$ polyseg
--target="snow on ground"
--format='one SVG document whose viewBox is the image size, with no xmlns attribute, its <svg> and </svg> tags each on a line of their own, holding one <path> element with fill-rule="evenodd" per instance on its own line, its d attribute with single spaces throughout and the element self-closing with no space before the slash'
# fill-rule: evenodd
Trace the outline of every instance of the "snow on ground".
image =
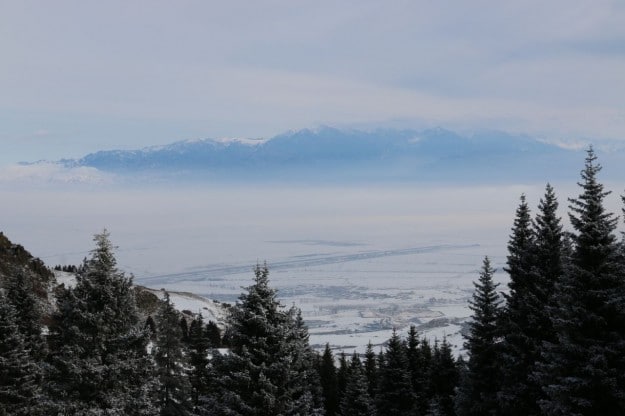
<svg viewBox="0 0 625 416">
<path fill-rule="evenodd" d="M 338 349 L 364 351 L 367 343 L 381 344 L 389 338 L 394 327 L 403 334 L 411 324 L 416 325 L 420 333 L 432 339 L 447 336 L 458 351 L 462 344 L 458 334 L 462 323 L 471 314 L 467 305 L 484 256 L 488 255 L 499 271 L 495 276 L 505 290 L 506 275 L 500 270 L 505 261 L 505 249 L 520 194 L 525 193 L 534 208 L 544 189 L 541 184 L 504 187 L 457 187 L 429 188 L 416 185 L 388 187 L 381 186 L 312 188 L 270 187 L 224 187 L 130 190 L 105 189 L 94 191 L 7 191 L 6 199 L 14 202 L 0 207 L 0 216 L 5 219 L 5 233 L 49 264 L 78 264 L 92 246 L 91 236 L 105 227 L 110 230 L 120 269 L 133 274 L 135 283 L 155 289 L 164 288 L 176 294 L 174 301 L 179 307 L 194 312 L 205 307 L 187 294 L 193 293 L 211 300 L 233 303 L 253 281 L 253 266 L 266 260 L 270 270 L 270 284 L 278 290 L 279 299 L 287 308 L 294 304 L 301 308 L 311 334 L 311 343 L 322 349 L 327 341 Z M 559 191 L 560 200 L 577 193 Z M 615 195 L 615 207 L 620 210 L 620 199 Z"/>
<path fill-rule="evenodd" d="M 58 284 L 60 285 L 62 284 L 67 288 L 73 288 L 76 283 L 76 278 L 74 273 L 70 273 L 62 271 L 54 270 L 53 271 L 54 275 Z"/>
<path fill-rule="evenodd" d="M 495 265 L 502 264 L 505 259 L 504 254 L 495 248 L 472 244 L 424 245 L 410 248 L 378 250 L 354 245 L 316 245 L 313 252 L 310 245 L 304 242 L 291 242 L 289 249 L 292 255 L 269 263 L 271 285 L 277 289 L 280 301 L 286 308 L 295 305 L 301 309 L 310 331 L 310 341 L 314 348 L 322 350 L 327 342 L 332 349 L 350 354 L 354 352 L 363 353 L 369 341 L 379 350 L 389 338 L 394 328 L 404 336 L 411 325 L 415 325 L 421 336 L 427 337 L 432 343 L 445 337 L 456 354 L 462 354 L 463 341 L 461 334 L 462 325 L 471 314 L 467 304 L 473 292 L 473 281 L 477 280 L 485 251 L 493 253 L 491 258 Z M 253 282 L 253 266 L 219 264 L 169 276 L 163 275 L 145 279 L 144 283 L 161 286 L 168 289 L 197 293 L 207 298 L 234 303 L 243 290 Z M 500 267 L 495 276 L 495 280 L 506 281 Z"/>
<path fill-rule="evenodd" d="M 212 321 L 223 327 L 226 316 L 226 309 L 219 302 L 213 301 L 192 293 L 169 291 L 170 300 L 176 309 L 180 311 L 189 311 L 194 314 L 201 314 L 205 322 Z M 146 289 L 150 292 L 156 295 L 161 299 L 165 298 L 165 290 Z"/>
<path fill-rule="evenodd" d="M 226 310 L 222 304 L 217 301 L 214 301 L 192 293 L 171 291 L 168 291 L 172 303 L 177 310 L 182 311 L 189 311 L 194 314 L 202 313 L 205 322 L 212 321 L 223 327 L 226 315 Z M 62 284 L 69 288 L 74 286 L 76 282 L 75 274 L 61 271 L 54 270 L 55 277 L 58 284 Z M 156 295 L 162 300 L 165 296 L 165 290 L 160 290 L 146 288 L 147 291 Z"/>
</svg>

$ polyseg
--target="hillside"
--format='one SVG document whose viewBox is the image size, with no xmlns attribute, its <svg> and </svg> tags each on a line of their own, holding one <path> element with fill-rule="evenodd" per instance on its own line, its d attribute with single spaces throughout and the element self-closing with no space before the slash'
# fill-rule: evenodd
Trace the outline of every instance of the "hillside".
<svg viewBox="0 0 625 416">
<path fill-rule="evenodd" d="M 19 274 L 33 281 L 33 289 L 39 298 L 43 299 L 47 299 L 47 293 L 54 284 L 55 280 L 53 272 L 39 259 L 32 256 L 22 245 L 12 243 L 0 230 L 0 287 L 4 287 L 7 279 L 14 274 Z"/>
<path fill-rule="evenodd" d="M 32 281 L 34 291 L 40 300 L 44 315 L 44 321 L 48 320 L 49 316 L 56 308 L 54 293 L 61 287 L 72 287 L 75 283 L 75 274 L 51 269 L 40 259 L 35 257 L 21 245 L 13 243 L 0 231 L 0 287 L 4 287 L 8 278 L 15 274 Z M 226 311 L 226 305 L 190 293 L 170 291 L 171 300 L 177 310 L 188 317 L 201 313 L 207 321 L 211 320 L 223 327 Z M 149 288 L 135 284 L 136 301 L 142 315 L 146 317 L 155 313 L 159 304 L 159 300 L 163 298 L 164 291 Z"/>
</svg>

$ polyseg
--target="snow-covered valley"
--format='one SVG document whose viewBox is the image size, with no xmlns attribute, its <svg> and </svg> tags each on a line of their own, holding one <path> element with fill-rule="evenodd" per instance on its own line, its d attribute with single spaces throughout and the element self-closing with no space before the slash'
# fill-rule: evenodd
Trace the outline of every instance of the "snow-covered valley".
<svg viewBox="0 0 625 416">
<path fill-rule="evenodd" d="M 462 347 L 461 324 L 470 314 L 467 304 L 483 258 L 488 254 L 497 270 L 494 279 L 502 283 L 500 289 L 505 290 L 506 274 L 502 271 L 509 231 L 520 193 L 526 193 L 531 206 L 535 206 L 542 193 L 542 184 L 503 187 L 435 188 L 404 186 L 389 188 L 264 188 L 242 187 L 214 189 L 105 190 L 4 192 L 10 203 L 0 207 L 4 232 L 50 265 L 79 263 L 92 247 L 91 236 L 105 227 L 111 232 L 120 268 L 134 275 L 136 283 L 150 288 L 192 293 L 231 304 L 252 281 L 254 264 L 266 261 L 270 269 L 270 279 L 284 305 L 300 307 L 310 330 L 312 344 L 320 348 L 327 342 L 336 349 L 363 351 L 367 343 L 380 344 L 388 339 L 394 327 L 403 332 L 412 324 L 432 340 L 446 336 L 457 351 Z M 570 187 L 563 190 L 555 186 L 561 201 L 576 191 Z M 616 197 L 609 204 L 611 209 L 619 209 Z M 193 310 L 198 305 L 186 304 L 178 308 Z M 191 301 L 182 297 L 173 303 Z"/>
</svg>

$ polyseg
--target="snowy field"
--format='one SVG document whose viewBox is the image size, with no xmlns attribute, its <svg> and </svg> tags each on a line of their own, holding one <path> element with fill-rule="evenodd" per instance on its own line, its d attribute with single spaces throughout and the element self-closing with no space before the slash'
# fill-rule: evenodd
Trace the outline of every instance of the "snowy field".
<svg viewBox="0 0 625 416">
<path fill-rule="evenodd" d="M 0 205 L 1 230 L 11 239 L 21 244 L 48 264 L 78 264 L 93 246 L 91 236 L 105 227 L 111 232 L 120 268 L 134 275 L 137 283 L 153 288 L 192 293 L 225 302 L 234 302 L 244 287 L 252 284 L 254 264 L 266 261 L 270 269 L 270 279 L 284 305 L 300 307 L 310 328 L 311 343 L 320 348 L 327 342 L 336 350 L 363 351 L 368 342 L 378 346 L 388 339 L 394 327 L 404 334 L 411 323 L 432 340 L 446 336 L 457 351 L 461 348 L 460 325 L 470 314 L 467 303 L 484 256 L 488 255 L 498 270 L 495 277 L 505 291 L 505 248 L 520 194 L 525 192 L 532 208 L 544 192 L 541 184 L 505 187 L 431 188 L 417 186 L 285 189 L 236 187 L 232 188 L 125 190 L 73 190 L 3 191 L 3 200 L 12 202 Z M 577 191 L 573 186 L 564 191 L 556 186 L 561 205 Z M 618 195 L 614 195 L 609 209 L 620 210 Z"/>
</svg>

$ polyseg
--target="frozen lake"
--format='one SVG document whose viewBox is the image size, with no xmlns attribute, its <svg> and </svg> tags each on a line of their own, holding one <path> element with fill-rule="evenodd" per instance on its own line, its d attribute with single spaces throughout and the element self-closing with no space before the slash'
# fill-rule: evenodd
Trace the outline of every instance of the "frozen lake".
<svg viewBox="0 0 625 416">
<path fill-rule="evenodd" d="M 500 270 L 505 261 L 507 241 L 520 194 L 525 192 L 533 209 L 543 193 L 543 184 L 502 187 L 444 188 L 421 187 L 417 185 L 388 187 L 313 187 L 291 188 L 247 186 L 135 190 L 4 190 L 0 209 L 1 229 L 12 240 L 21 244 L 48 264 L 78 264 L 93 246 L 91 236 L 106 226 L 116 246 L 119 267 L 135 276 L 136 282 L 150 287 L 192 292 L 225 302 L 234 302 L 242 288 L 251 284 L 254 264 L 266 261 L 270 269 L 270 279 L 284 305 L 300 306 L 310 329 L 312 343 L 321 346 L 328 342 L 335 348 L 345 348 L 346 352 L 361 351 L 370 340 L 375 346 L 388 339 L 393 327 L 403 332 L 412 323 L 430 338 L 448 336 L 452 344 L 461 347 L 460 324 L 470 313 L 467 306 L 483 257 L 487 254 L 498 269 L 495 277 L 505 290 L 505 274 Z M 556 187 L 561 203 L 578 191 L 573 186 L 564 191 Z M 613 208 L 618 211 L 618 195 L 614 195 Z"/>
</svg>

